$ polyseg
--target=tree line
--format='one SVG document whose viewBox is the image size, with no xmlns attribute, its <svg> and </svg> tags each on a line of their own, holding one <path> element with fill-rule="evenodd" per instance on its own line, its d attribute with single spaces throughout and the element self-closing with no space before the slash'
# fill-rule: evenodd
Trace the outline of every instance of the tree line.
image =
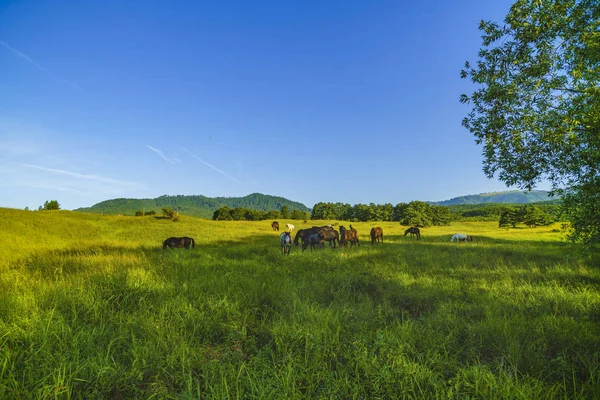
<svg viewBox="0 0 600 400">
<path fill-rule="evenodd" d="M 274 219 L 306 220 L 310 218 L 310 212 L 298 210 L 297 209 L 291 210 L 287 206 L 283 205 L 280 210 L 263 211 L 261 210 L 254 210 L 243 207 L 232 208 L 225 206 L 218 209 L 213 213 L 212 220 L 224 220 L 247 221 L 256 221 Z"/>
<path fill-rule="evenodd" d="M 326 203 L 322 202 L 315 204 L 312 210 L 311 219 L 324 220 L 341 220 L 362 222 L 373 221 L 397 221 L 403 225 L 409 225 L 423 227 L 431 226 L 448 225 L 451 220 L 451 216 L 447 207 L 432 205 L 422 201 L 412 201 L 408 203 L 399 203 L 395 206 L 389 203 L 381 205 L 372 203 L 368 204 L 360 204 L 352 205 L 344 203 Z"/>
</svg>

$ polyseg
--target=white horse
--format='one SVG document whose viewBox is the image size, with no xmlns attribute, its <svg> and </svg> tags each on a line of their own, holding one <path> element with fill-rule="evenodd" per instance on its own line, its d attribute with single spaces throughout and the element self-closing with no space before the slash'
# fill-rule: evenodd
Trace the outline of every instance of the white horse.
<svg viewBox="0 0 600 400">
<path fill-rule="evenodd" d="M 292 224 L 288 223 L 287 222 L 286 227 L 290 233 L 295 229 L 295 226 Z"/>
<path fill-rule="evenodd" d="M 472 237 L 466 234 L 462 233 L 455 233 L 451 238 L 451 242 L 457 241 L 458 242 L 463 242 L 465 241 L 470 242 L 472 241 Z"/>
<path fill-rule="evenodd" d="M 289 255 L 291 247 L 292 242 L 292 238 L 290 232 L 285 232 L 281 233 L 280 238 L 281 250 L 283 255 Z"/>
</svg>

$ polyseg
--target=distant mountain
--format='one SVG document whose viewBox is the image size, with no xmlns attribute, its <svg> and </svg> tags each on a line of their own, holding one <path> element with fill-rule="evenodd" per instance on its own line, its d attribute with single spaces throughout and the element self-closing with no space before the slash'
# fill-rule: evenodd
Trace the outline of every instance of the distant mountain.
<svg viewBox="0 0 600 400">
<path fill-rule="evenodd" d="M 244 197 L 219 197 L 211 198 L 200 195 L 182 195 L 170 196 L 166 195 L 151 199 L 118 198 L 101 202 L 90 207 L 80 208 L 73 211 L 95 213 L 112 214 L 135 215 L 136 211 L 154 211 L 161 215 L 163 207 L 170 207 L 182 214 L 203 218 L 212 218 L 214 211 L 225 206 L 232 208 L 241 207 L 256 210 L 268 211 L 275 210 L 281 210 L 282 206 L 286 206 L 291 210 L 312 211 L 302 203 L 292 201 L 281 197 L 266 195 L 258 193 L 254 193 Z"/>
<path fill-rule="evenodd" d="M 462 196 L 443 201 L 435 202 L 431 202 L 431 204 L 444 206 L 457 205 L 468 205 L 490 203 L 500 203 L 521 204 L 556 200 L 556 198 L 550 197 L 548 191 L 536 190 L 529 191 L 515 190 L 510 191 L 496 192 L 477 194 L 479 195 L 470 195 Z"/>
</svg>

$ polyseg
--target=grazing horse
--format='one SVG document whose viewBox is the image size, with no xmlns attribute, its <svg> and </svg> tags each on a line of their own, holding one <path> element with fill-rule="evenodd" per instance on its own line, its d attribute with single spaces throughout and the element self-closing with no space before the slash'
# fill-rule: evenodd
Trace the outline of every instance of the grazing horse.
<svg viewBox="0 0 600 400">
<path fill-rule="evenodd" d="M 191 248 L 195 247 L 195 243 L 193 238 L 185 237 L 170 237 L 163 242 L 163 249 L 166 249 L 168 247 L 172 249 L 177 248 L 184 248 L 189 249 L 191 244 Z"/>
<path fill-rule="evenodd" d="M 321 227 L 315 226 L 313 226 L 313 227 L 305 229 L 301 229 L 297 230 L 296 235 L 294 239 L 294 243 L 295 245 L 299 245 L 299 241 L 301 238 L 303 243 L 307 241 L 308 241 L 308 237 L 312 234 L 315 234 L 323 231 L 333 230 L 333 229 L 326 226 Z"/>
<path fill-rule="evenodd" d="M 404 236 L 405 236 L 410 233 L 411 237 L 415 237 L 418 239 L 420 239 L 421 238 L 420 229 L 416 227 L 410 227 L 405 231 Z"/>
<path fill-rule="evenodd" d="M 451 242 L 457 241 L 458 242 L 472 242 L 472 237 L 466 234 L 462 233 L 455 233 L 451 238 Z"/>
<path fill-rule="evenodd" d="M 273 230 L 275 231 L 279 231 L 279 223 L 277 221 L 273 221 L 271 225 Z"/>
<path fill-rule="evenodd" d="M 321 232 L 323 234 L 324 238 L 325 241 L 329 242 L 329 246 L 332 246 L 333 243 L 333 248 L 336 248 L 336 240 L 339 245 L 339 232 L 333 229 L 322 229 Z"/>
<path fill-rule="evenodd" d="M 349 241 L 351 246 L 358 245 L 360 248 L 359 237 L 358 233 L 350 224 L 350 229 L 346 229 L 343 225 L 339 227 L 340 237 L 339 242 L 340 246 L 346 246 Z"/>
<path fill-rule="evenodd" d="M 320 233 L 316 233 L 308 235 L 307 240 L 304 240 L 302 245 L 302 249 L 303 251 L 310 245 L 312 252 L 315 248 L 322 247 L 323 247 L 324 237 L 323 232 L 318 232 Z"/>
<path fill-rule="evenodd" d="M 375 227 L 370 230 L 371 241 L 372 245 L 379 241 L 383 244 L 383 229 L 380 227 Z"/>
<path fill-rule="evenodd" d="M 287 230 L 291 233 L 295 228 L 296 227 L 292 224 L 288 223 L 286 225 Z"/>
<path fill-rule="evenodd" d="M 291 248 L 292 242 L 292 238 L 290 233 L 288 232 L 285 232 L 281 233 L 280 238 L 281 250 L 283 255 L 289 255 Z"/>
</svg>

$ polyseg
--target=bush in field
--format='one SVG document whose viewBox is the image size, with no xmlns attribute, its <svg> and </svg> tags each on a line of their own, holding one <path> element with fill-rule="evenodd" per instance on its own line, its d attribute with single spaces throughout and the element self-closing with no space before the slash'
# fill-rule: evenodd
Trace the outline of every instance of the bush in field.
<svg viewBox="0 0 600 400">
<path fill-rule="evenodd" d="M 177 212 L 175 211 L 170 207 L 163 207 L 162 210 L 163 214 L 165 217 L 174 221 L 178 221 L 179 220 L 179 216 Z"/>
</svg>

